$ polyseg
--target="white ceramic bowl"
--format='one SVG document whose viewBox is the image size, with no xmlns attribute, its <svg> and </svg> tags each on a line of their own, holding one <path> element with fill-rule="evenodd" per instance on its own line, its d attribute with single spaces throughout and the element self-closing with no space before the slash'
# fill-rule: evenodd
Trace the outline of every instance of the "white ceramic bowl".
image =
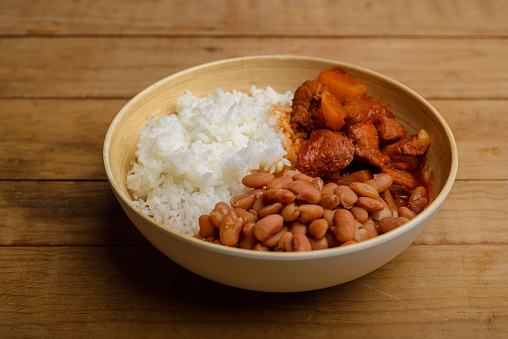
<svg viewBox="0 0 508 339">
<path fill-rule="evenodd" d="M 286 292 L 304 291 L 324 288 L 347 282 L 369 273 L 387 263 L 409 246 L 427 226 L 438 211 L 448 194 L 454 182 L 458 165 L 457 147 L 451 131 L 442 117 L 430 104 L 414 91 L 394 80 L 364 68 L 331 60 L 294 56 L 259 56 L 230 59 L 193 67 L 162 79 L 137 95 L 125 105 L 115 118 L 106 135 L 103 152 L 104 163 L 109 182 L 120 204 L 132 222 L 151 243 L 174 262 L 199 275 L 214 281 L 239 288 L 259 291 Z M 432 177 L 434 198 L 425 211 L 409 222 L 390 232 L 354 245 L 304 253 L 259 252 L 217 245 L 206 242 L 172 231 L 141 212 L 133 205 L 131 196 L 126 186 L 126 177 L 130 161 L 134 160 L 138 136 L 151 114 L 157 116 L 173 114 L 177 97 L 190 89 L 194 95 L 203 96 L 220 87 L 224 90 L 236 89 L 247 93 L 253 83 L 260 89 L 269 85 L 279 92 L 294 90 L 305 80 L 316 79 L 320 71 L 338 66 L 348 71 L 351 75 L 369 86 L 368 96 L 377 96 L 387 101 L 397 118 L 411 134 L 422 128 L 426 129 L 432 137 L 433 143 L 427 154 L 427 175 Z"/>
</svg>

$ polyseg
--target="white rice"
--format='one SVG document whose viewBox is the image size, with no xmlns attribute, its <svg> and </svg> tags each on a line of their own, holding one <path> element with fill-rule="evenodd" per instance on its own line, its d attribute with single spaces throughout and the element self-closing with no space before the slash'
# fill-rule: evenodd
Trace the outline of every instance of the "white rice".
<svg viewBox="0 0 508 339">
<path fill-rule="evenodd" d="M 268 86 L 265 91 L 252 86 L 250 96 L 237 91 L 225 92 L 218 88 L 215 93 L 203 98 L 198 98 L 187 92 L 177 100 L 177 113 L 155 119 L 149 119 L 144 129 L 140 132 L 136 161 L 132 163 L 132 168 L 127 177 L 127 184 L 138 208 L 151 217 L 169 227 L 184 234 L 193 235 L 199 231 L 198 219 L 200 215 L 210 213 L 218 201 L 228 202 L 234 194 L 246 194 L 241 179 L 250 171 L 259 169 L 276 173 L 291 162 L 284 158 L 286 154 L 283 143 L 284 136 L 282 131 L 276 132 L 277 117 L 270 117 L 270 106 L 276 104 L 284 105 L 290 103 L 294 94 L 289 91 L 280 95 Z"/>
</svg>

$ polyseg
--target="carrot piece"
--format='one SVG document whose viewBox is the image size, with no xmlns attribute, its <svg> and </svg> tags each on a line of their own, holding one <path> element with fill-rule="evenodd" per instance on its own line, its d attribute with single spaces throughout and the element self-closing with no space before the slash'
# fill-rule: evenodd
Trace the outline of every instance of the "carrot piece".
<svg viewBox="0 0 508 339">
<path fill-rule="evenodd" d="M 338 68 L 334 68 L 329 70 L 321 71 L 318 77 L 318 82 L 322 83 L 328 86 L 329 90 L 334 94 L 342 104 L 346 98 L 350 97 L 359 96 L 363 96 L 366 94 L 368 87 L 367 85 L 355 79 L 350 77 L 346 72 Z"/>
<path fill-rule="evenodd" d="M 344 108 L 337 99 L 331 92 L 326 91 L 322 93 L 321 100 L 321 108 L 325 127 L 330 129 L 336 131 L 340 130 L 345 124 L 344 119 L 346 115 L 346 112 Z"/>
</svg>

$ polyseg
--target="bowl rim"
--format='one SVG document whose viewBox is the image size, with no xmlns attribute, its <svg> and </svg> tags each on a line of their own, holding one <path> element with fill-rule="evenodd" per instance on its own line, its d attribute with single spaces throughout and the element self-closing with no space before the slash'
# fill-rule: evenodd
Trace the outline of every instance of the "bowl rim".
<svg viewBox="0 0 508 339">
<path fill-rule="evenodd" d="M 153 227 L 174 238 L 193 246 L 219 253 L 239 257 L 263 260 L 311 260 L 348 254 L 361 251 L 367 248 L 374 247 L 390 241 L 402 234 L 416 227 L 419 222 L 431 216 L 442 204 L 453 186 L 458 170 L 458 149 L 452 131 L 442 116 L 430 103 L 414 90 L 394 79 L 372 70 L 352 64 L 330 59 L 316 57 L 274 54 L 276 55 L 263 55 L 229 58 L 197 65 L 177 72 L 162 78 L 141 91 L 128 101 L 116 115 L 108 128 L 104 141 L 103 150 L 103 161 L 108 181 L 116 195 L 127 206 L 140 215 Z M 149 92 L 165 83 L 188 73 L 194 72 L 219 65 L 249 61 L 270 61 L 275 59 L 282 61 L 305 61 L 328 64 L 346 68 L 379 78 L 390 85 L 406 92 L 424 105 L 427 109 L 433 113 L 445 131 L 451 147 L 451 162 L 450 171 L 442 189 L 424 211 L 408 222 L 393 230 L 362 242 L 346 246 L 306 252 L 272 252 L 256 251 L 213 244 L 173 230 L 150 217 L 137 208 L 129 198 L 119 189 L 119 185 L 112 174 L 109 159 L 109 147 L 114 132 L 117 125 L 126 111 Z"/>
</svg>

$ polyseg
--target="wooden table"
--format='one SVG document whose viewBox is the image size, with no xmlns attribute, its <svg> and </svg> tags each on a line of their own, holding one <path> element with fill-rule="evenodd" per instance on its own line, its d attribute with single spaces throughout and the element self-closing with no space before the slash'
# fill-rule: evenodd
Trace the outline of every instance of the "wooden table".
<svg viewBox="0 0 508 339">
<path fill-rule="evenodd" d="M 491 0 L 409 1 L 246 1 L 226 0 L 200 1 L 185 0 L 163 1 L 50 1 L 4 0 L 0 4 L 0 337 L 234 337 L 305 338 L 350 337 L 369 338 L 406 337 L 499 338 L 508 336 L 508 52 L 508 2 Z M 454 132 L 460 153 L 458 178 L 445 204 L 426 231 L 396 259 L 367 276 L 342 285 L 318 291 L 290 294 L 268 294 L 230 288 L 194 275 L 163 256 L 144 239 L 121 210 L 108 185 L 102 161 L 102 145 L 107 128 L 118 111 L 132 96 L 156 80 L 188 67 L 224 58 L 262 54 L 292 54 L 329 58 L 364 66 L 399 80 L 422 94 L 439 110 Z"/>
</svg>

